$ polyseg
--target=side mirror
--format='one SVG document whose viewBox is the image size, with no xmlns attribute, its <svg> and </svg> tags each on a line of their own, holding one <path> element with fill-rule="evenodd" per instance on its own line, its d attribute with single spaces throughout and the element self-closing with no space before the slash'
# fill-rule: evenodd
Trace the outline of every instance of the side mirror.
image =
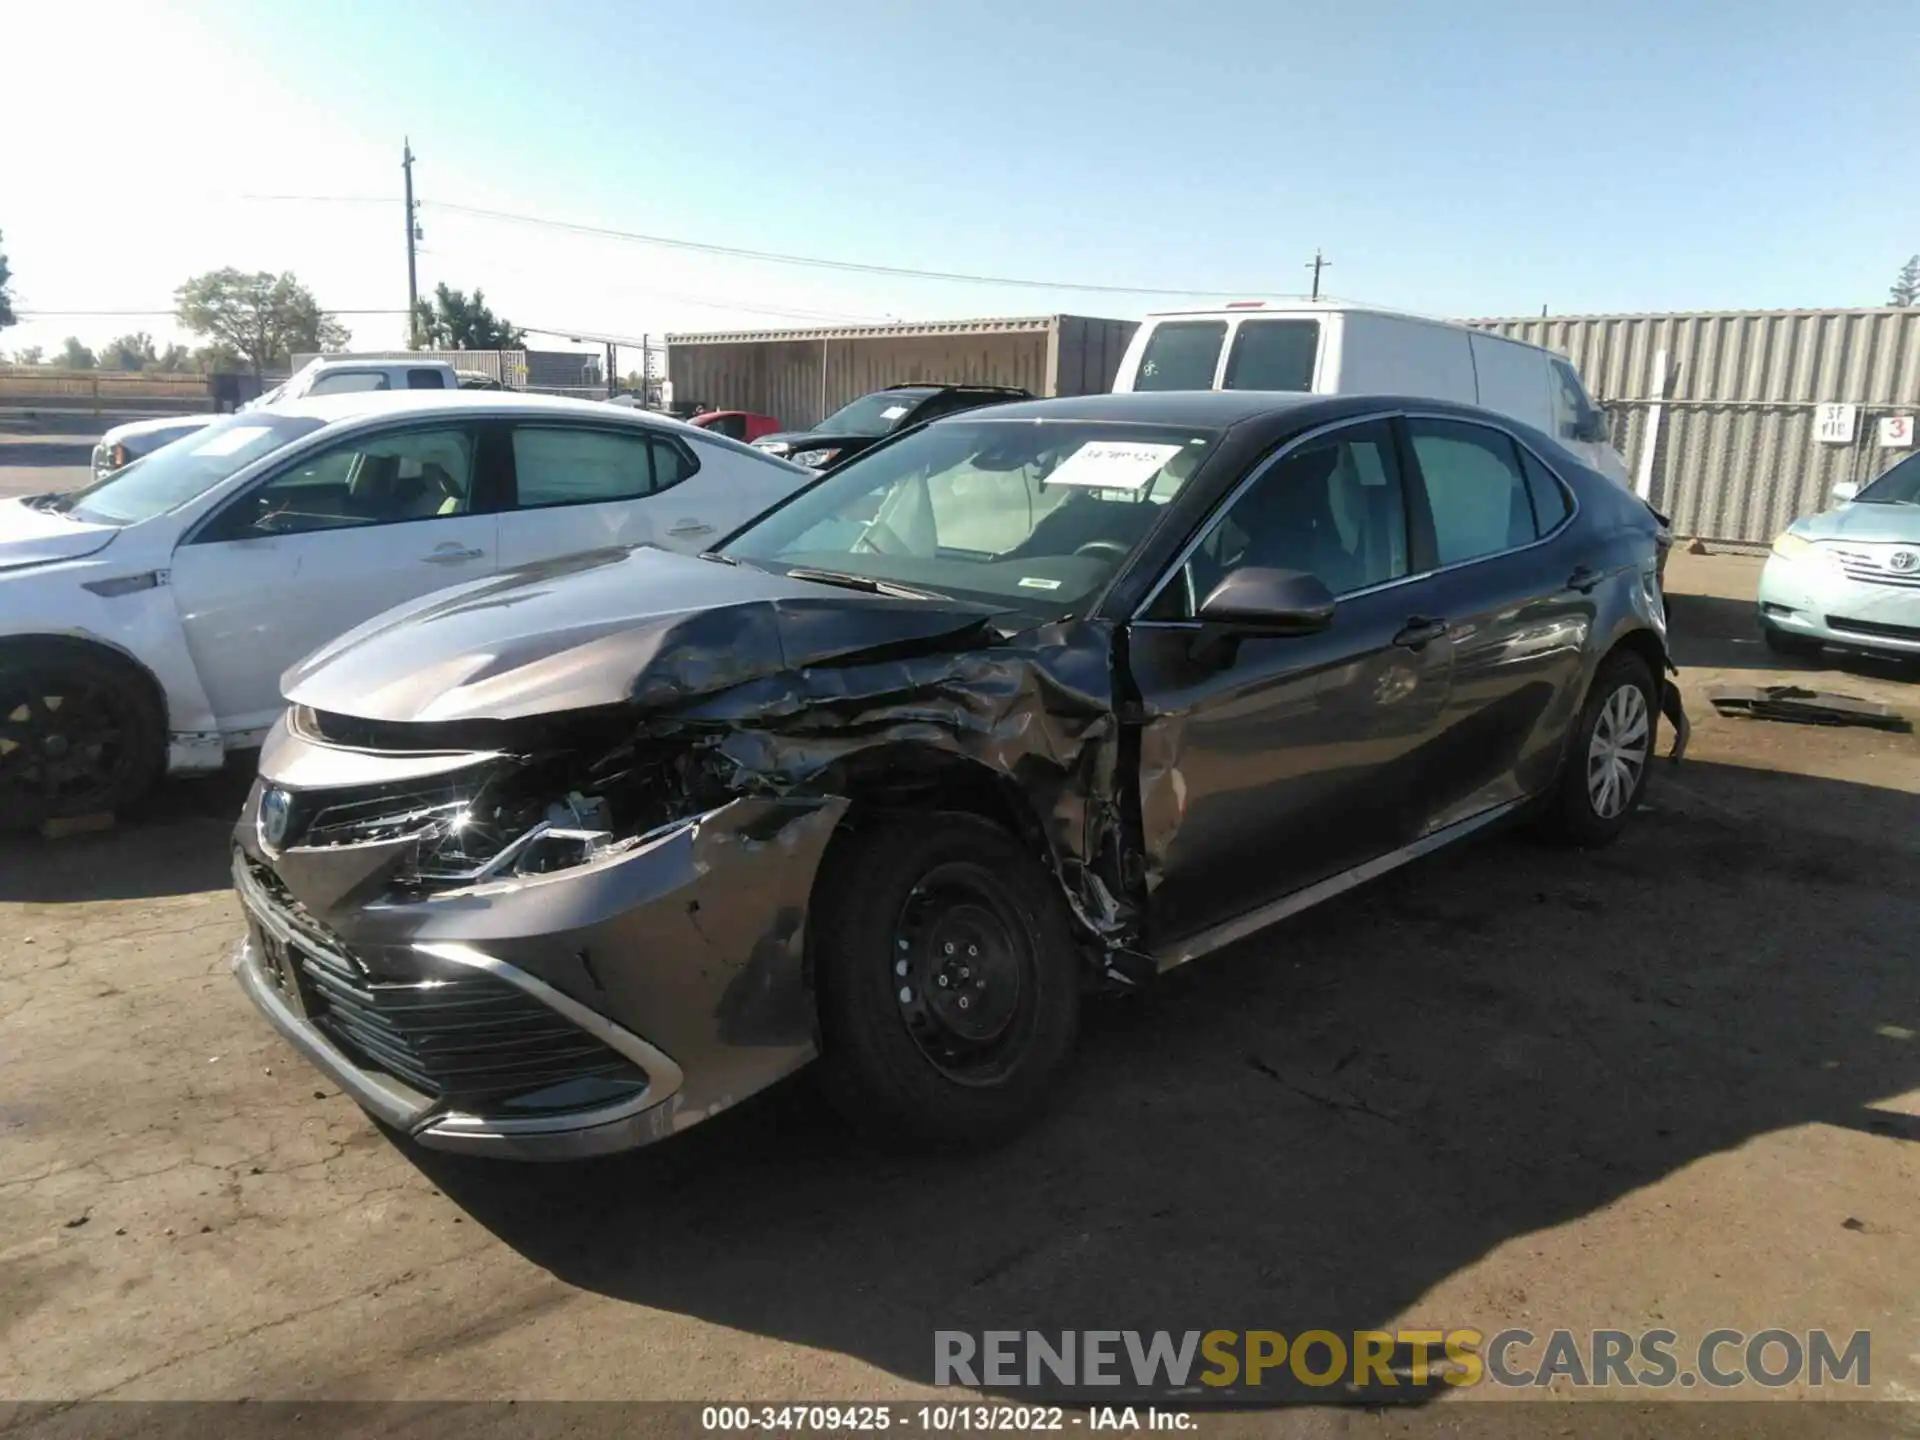
<svg viewBox="0 0 1920 1440">
<path fill-rule="evenodd" d="M 1192 654 L 1202 664 L 1217 665 L 1230 662 L 1241 638 L 1302 636 L 1319 632 L 1330 626 L 1336 609 L 1336 598 L 1320 578 L 1304 572 L 1244 566 L 1226 575 L 1200 604 L 1196 618 L 1202 623 Z"/>
<path fill-rule="evenodd" d="M 1860 487 L 1857 483 L 1848 481 L 1834 483 L 1831 490 L 1832 497 L 1838 502 L 1845 503 L 1853 501 L 1858 495 Z"/>
<path fill-rule="evenodd" d="M 1610 436 L 1608 418 L 1603 411 L 1593 410 L 1584 413 L 1576 422 L 1573 431 L 1573 438 L 1580 443 L 1596 443 L 1608 440 Z"/>
</svg>

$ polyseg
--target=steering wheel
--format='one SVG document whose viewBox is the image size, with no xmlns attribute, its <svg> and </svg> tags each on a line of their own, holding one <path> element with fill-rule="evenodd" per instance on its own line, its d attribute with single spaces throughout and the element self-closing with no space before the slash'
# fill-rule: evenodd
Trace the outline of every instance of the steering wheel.
<svg viewBox="0 0 1920 1440">
<path fill-rule="evenodd" d="M 1124 559 L 1131 547 L 1121 542 L 1107 539 L 1095 539 L 1081 544 L 1072 553 L 1077 556 L 1087 556 L 1110 555 L 1116 559 Z"/>
</svg>

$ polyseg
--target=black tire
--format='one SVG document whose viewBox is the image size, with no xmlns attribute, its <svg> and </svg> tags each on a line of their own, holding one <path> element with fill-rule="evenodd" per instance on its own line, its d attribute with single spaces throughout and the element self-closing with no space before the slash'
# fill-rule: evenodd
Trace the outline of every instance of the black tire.
<svg viewBox="0 0 1920 1440">
<path fill-rule="evenodd" d="M 142 796 L 162 771 L 165 757 L 165 718 L 154 691 L 124 663 L 79 645 L 30 642 L 0 648 L 0 829 L 30 826 L 49 820 L 117 810 Z"/>
<path fill-rule="evenodd" d="M 1763 620 L 1761 624 L 1762 638 L 1769 651 L 1785 656 L 1807 658 L 1819 655 L 1824 643 L 1817 637 L 1804 636 L 1785 631 Z"/>
<path fill-rule="evenodd" d="M 840 838 L 823 868 L 811 910 L 809 938 L 822 1034 L 821 1087 L 853 1126 L 883 1143 L 913 1146 L 977 1146 L 1006 1138 L 1038 1116 L 1073 1047 L 1078 1025 L 1080 962 L 1065 902 L 1045 865 L 1003 830 L 970 814 L 944 814 L 874 821 Z"/>
<path fill-rule="evenodd" d="M 1659 694 L 1653 673 L 1640 654 L 1621 649 L 1604 660 L 1595 675 L 1555 787 L 1547 795 L 1540 816 L 1542 830 L 1552 841 L 1584 848 L 1600 848 L 1616 841 L 1644 796 L 1658 744 Z M 1596 745 L 1596 733 L 1631 734 L 1632 701 L 1622 695 L 1627 689 L 1638 691 L 1639 716 L 1644 722 L 1643 748 L 1629 780 L 1609 763 L 1607 742 Z M 1629 748 L 1611 751 L 1624 763 L 1632 753 Z M 1606 788 L 1603 776 L 1613 768 L 1614 788 Z M 1619 730 L 1623 712 L 1629 719 L 1629 729 Z"/>
</svg>

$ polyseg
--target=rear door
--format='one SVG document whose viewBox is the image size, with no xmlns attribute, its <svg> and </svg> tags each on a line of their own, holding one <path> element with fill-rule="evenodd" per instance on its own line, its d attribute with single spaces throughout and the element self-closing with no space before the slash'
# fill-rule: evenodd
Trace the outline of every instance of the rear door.
<svg viewBox="0 0 1920 1440">
<path fill-rule="evenodd" d="M 326 642 L 386 609 L 438 589 L 492 573 L 495 565 L 497 517 L 484 511 L 489 458 L 478 426 L 438 423 L 381 429 L 318 450 L 269 475 L 213 513 L 174 553 L 170 586 L 189 649 L 222 731 L 252 731 L 270 725 L 283 707 L 278 679 L 289 666 Z"/>
<path fill-rule="evenodd" d="M 1417 784 L 1423 753 L 1445 708 L 1450 662 L 1447 632 L 1424 622 L 1429 604 L 1401 460 L 1390 423 L 1380 419 L 1332 430 L 1285 447 L 1261 467 L 1205 528 L 1128 629 L 1130 680 L 1145 716 L 1140 735 L 1140 825 L 1155 870 L 1155 944 L 1183 939 L 1407 843 L 1424 820 Z M 1194 657 L 1195 608 L 1226 574 L 1248 564 L 1317 574 L 1339 598 L 1331 626 L 1317 635 L 1243 639 L 1226 665 L 1202 664 Z"/>
<path fill-rule="evenodd" d="M 1503 429 L 1457 419 L 1413 415 L 1404 424 L 1430 524 L 1437 568 L 1429 583 L 1431 614 L 1446 626 L 1452 653 L 1452 678 L 1441 731 L 1428 751 L 1425 830 L 1440 828 L 1542 788 L 1557 767 L 1560 742 L 1580 698 L 1574 689 L 1594 611 L 1590 590 L 1598 578 L 1581 574 L 1569 494 L 1548 467 Z"/>
<path fill-rule="evenodd" d="M 732 447 L 641 425 L 598 426 L 541 420 L 514 423 L 511 432 L 512 502 L 500 521 L 500 565 L 512 567 L 602 547 L 651 544 L 696 554 L 810 478 L 777 461 L 736 451 Z"/>
</svg>

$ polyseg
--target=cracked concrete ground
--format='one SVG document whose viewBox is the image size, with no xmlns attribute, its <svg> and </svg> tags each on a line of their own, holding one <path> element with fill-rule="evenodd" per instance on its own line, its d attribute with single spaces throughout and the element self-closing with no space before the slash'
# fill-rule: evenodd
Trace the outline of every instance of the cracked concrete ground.
<svg viewBox="0 0 1920 1440">
<path fill-rule="evenodd" d="M 901 1398 L 929 1392 L 933 1328 L 1000 1328 L 1611 1328 L 1872 1330 L 1874 1398 L 1920 1398 L 1920 889 L 1920 743 L 1912 736 L 1720 719 L 1702 687 L 1778 673 L 1749 635 L 1753 561 L 1677 556 L 1671 579 L 1696 748 L 1618 848 L 1570 855 L 1506 836 L 1431 859 L 1177 974 L 1141 1001 L 1095 1006 L 1075 1070 L 1047 1121 L 1009 1148 L 975 1159 L 881 1159 L 851 1144 L 796 1085 L 649 1152 L 583 1167 L 508 1168 L 412 1153 L 385 1136 L 251 1014 L 226 971 L 239 920 L 225 885 L 225 840 L 246 777 L 172 785 L 114 832 L 51 844 L 0 839 L 0 1398 Z M 1856 662 L 1809 674 L 1819 684 L 1920 709 L 1914 672 Z M 1359 1414 L 1286 1419 L 1299 1433 L 1406 1433 Z M 1835 1432 L 1837 1412 L 1807 1406 L 1765 1433 Z"/>
</svg>

